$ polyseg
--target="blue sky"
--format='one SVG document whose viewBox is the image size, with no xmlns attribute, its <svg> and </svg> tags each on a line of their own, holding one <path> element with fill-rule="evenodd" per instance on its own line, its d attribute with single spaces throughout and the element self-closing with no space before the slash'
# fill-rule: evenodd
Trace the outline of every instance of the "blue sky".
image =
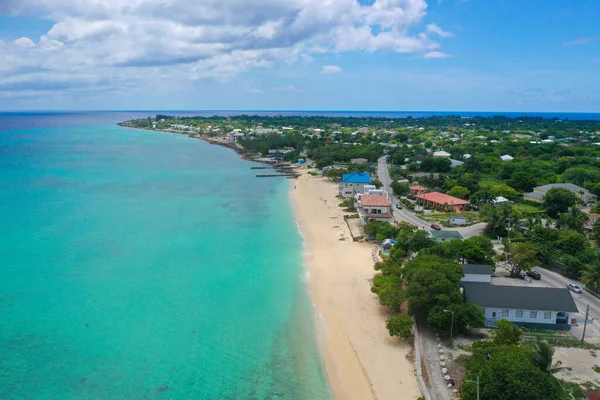
<svg viewBox="0 0 600 400">
<path fill-rule="evenodd" d="M 0 5 L 0 100 L 0 110 L 121 109 L 368 110 L 543 111 L 600 112 L 600 0 L 557 1 L 405 0 L 301 0 L 5 0 Z"/>
</svg>

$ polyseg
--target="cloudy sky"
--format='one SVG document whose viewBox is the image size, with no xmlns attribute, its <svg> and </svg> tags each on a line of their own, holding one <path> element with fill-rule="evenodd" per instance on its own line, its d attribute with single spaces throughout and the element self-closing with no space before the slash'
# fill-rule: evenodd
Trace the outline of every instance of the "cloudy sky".
<svg viewBox="0 0 600 400">
<path fill-rule="evenodd" d="M 116 109 L 303 110 L 429 110 L 498 111 L 567 111 L 600 112 L 600 0 L 501 0 L 177 0 L 0 0 L 0 110 Z"/>
</svg>

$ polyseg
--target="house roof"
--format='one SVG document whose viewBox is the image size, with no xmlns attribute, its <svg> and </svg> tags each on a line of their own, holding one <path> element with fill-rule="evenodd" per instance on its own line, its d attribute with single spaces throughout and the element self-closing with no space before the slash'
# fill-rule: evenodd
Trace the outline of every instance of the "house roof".
<svg viewBox="0 0 600 400">
<path fill-rule="evenodd" d="M 562 188 L 575 192 L 579 193 L 580 192 L 589 193 L 589 191 L 584 188 L 583 188 L 571 183 L 553 183 L 555 184 L 550 184 L 537 187 L 534 188 L 535 191 L 546 192 L 553 188 Z"/>
<path fill-rule="evenodd" d="M 540 201 L 543 200 L 543 195 L 542 193 L 530 192 L 532 193 L 527 193 L 522 196 L 527 197 L 528 197 L 540 200 Z"/>
<path fill-rule="evenodd" d="M 386 196 L 379 194 L 365 194 L 361 196 L 361 204 L 364 206 L 390 207 L 391 205 L 390 201 L 386 198 Z"/>
<path fill-rule="evenodd" d="M 503 160 L 513 160 L 514 158 L 512 156 L 508 155 L 502 155 L 500 158 Z"/>
<path fill-rule="evenodd" d="M 432 230 L 431 232 L 432 236 L 437 242 L 441 242 L 453 240 L 462 240 L 463 238 L 461 234 L 459 232 L 450 230 L 439 230 L 441 231 Z"/>
<path fill-rule="evenodd" d="M 506 198 L 502 196 L 498 196 L 492 201 L 497 204 L 502 203 L 504 203 L 510 201 Z"/>
<path fill-rule="evenodd" d="M 351 159 L 351 163 L 367 163 L 368 161 L 368 159 L 362 158 L 353 158 L 355 159 Z"/>
<path fill-rule="evenodd" d="M 430 192 L 432 193 L 417 194 L 415 197 L 425 200 L 430 201 L 434 203 L 444 205 L 444 204 L 453 205 L 462 205 L 469 204 L 469 201 L 464 200 L 438 192 Z"/>
<path fill-rule="evenodd" d="M 342 181 L 348 183 L 367 183 L 367 184 L 371 183 L 371 178 L 369 174 L 370 173 L 362 172 L 353 172 L 348 174 L 344 174 L 343 177 Z"/>
<path fill-rule="evenodd" d="M 494 270 L 492 266 L 488 265 L 474 264 L 462 264 L 462 269 L 465 274 L 492 275 Z"/>
<path fill-rule="evenodd" d="M 443 151 L 437 151 L 433 153 L 433 156 L 436 157 L 450 157 L 451 154 L 447 152 L 442 150 Z"/>
<path fill-rule="evenodd" d="M 584 394 L 588 400 L 600 400 L 600 392 L 585 392 Z"/>
<path fill-rule="evenodd" d="M 466 282 L 464 285 L 467 301 L 477 305 L 483 308 L 490 307 L 509 309 L 539 310 L 550 311 L 573 312 L 579 312 L 568 288 L 552 288 L 517 286 L 505 286 Z"/>
<path fill-rule="evenodd" d="M 464 165 L 464 162 L 452 159 L 450 159 L 451 163 L 451 168 L 454 168 L 458 166 Z"/>
<path fill-rule="evenodd" d="M 408 188 L 411 190 L 425 191 L 429 190 L 428 189 L 422 186 L 418 185 L 412 185 Z"/>
</svg>

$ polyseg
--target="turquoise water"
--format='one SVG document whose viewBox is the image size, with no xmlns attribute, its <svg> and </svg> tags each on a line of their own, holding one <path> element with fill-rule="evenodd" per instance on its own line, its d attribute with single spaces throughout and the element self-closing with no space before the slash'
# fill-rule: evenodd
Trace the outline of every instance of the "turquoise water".
<svg viewBox="0 0 600 400">
<path fill-rule="evenodd" d="M 312 307 L 302 284 L 301 243 L 288 202 L 288 181 L 255 178 L 250 164 L 231 151 L 182 136 L 122 128 L 112 125 L 22 129 L 0 132 L 0 399 L 330 399 L 331 395 L 314 338 Z"/>
</svg>

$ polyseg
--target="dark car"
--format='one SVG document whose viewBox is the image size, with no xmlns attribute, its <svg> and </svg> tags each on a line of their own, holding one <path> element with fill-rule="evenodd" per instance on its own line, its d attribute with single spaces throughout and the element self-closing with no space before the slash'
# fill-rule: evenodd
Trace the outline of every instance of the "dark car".
<svg viewBox="0 0 600 400">
<path fill-rule="evenodd" d="M 438 231 L 442 229 L 442 227 L 438 224 L 434 224 L 436 223 L 432 224 L 431 223 L 431 228 Z"/>
<path fill-rule="evenodd" d="M 540 280 L 541 278 L 541 274 L 539 272 L 533 271 L 529 271 L 525 274 L 535 280 Z"/>
<path fill-rule="evenodd" d="M 397 203 L 396 206 L 397 209 L 402 209 L 403 208 L 402 205 L 403 204 Z"/>
</svg>

